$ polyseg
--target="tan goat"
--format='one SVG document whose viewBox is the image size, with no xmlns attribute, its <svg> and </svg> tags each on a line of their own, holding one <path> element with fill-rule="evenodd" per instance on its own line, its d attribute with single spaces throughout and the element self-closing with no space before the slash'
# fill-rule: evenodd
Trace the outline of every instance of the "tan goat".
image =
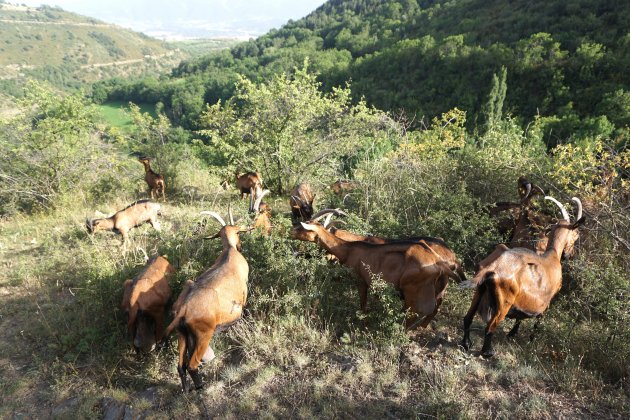
<svg viewBox="0 0 630 420">
<path fill-rule="evenodd" d="M 174 273 L 174 268 L 164 256 L 156 256 L 150 260 L 146 267 L 132 280 L 126 280 L 123 287 L 124 291 L 121 307 L 128 315 L 128 321 L 127 325 L 128 331 L 132 338 L 133 344 L 137 351 L 148 352 L 152 351 L 157 343 L 161 341 L 164 328 L 164 313 L 166 305 L 171 296 L 171 291 L 169 285 L 169 280 Z"/>
<path fill-rule="evenodd" d="M 266 189 L 257 197 L 255 202 L 251 206 L 250 210 L 254 215 L 254 221 L 253 228 L 260 228 L 263 234 L 267 236 L 271 234 L 272 225 L 271 224 L 271 207 L 267 203 L 261 202 L 264 196 L 270 193 L 270 191 Z"/>
<path fill-rule="evenodd" d="M 247 284 L 249 269 L 248 263 L 240 252 L 240 241 L 239 234 L 246 230 L 234 225 L 230 212 L 230 226 L 215 212 L 201 212 L 217 219 L 222 225 L 221 230 L 211 238 L 221 237 L 224 249 L 212 266 L 197 278 L 195 282 L 188 281 L 184 287 L 173 308 L 175 316 L 165 333 L 166 338 L 176 327 L 178 331 L 178 343 L 179 357 L 177 369 L 182 383 L 182 390 L 187 391 L 187 371 L 191 377 L 196 389 L 203 388 L 203 383 L 198 370 L 200 362 L 212 360 L 214 353 L 209 344 L 214 334 L 232 325 L 240 319 L 247 297 Z"/>
<path fill-rule="evenodd" d="M 86 219 L 86 227 L 89 233 L 101 230 L 110 230 L 120 233 L 123 239 L 123 242 L 127 242 L 129 230 L 140 225 L 149 222 L 155 230 L 160 230 L 160 225 L 158 219 L 160 212 L 160 204 L 154 203 L 148 200 L 140 200 L 133 203 L 124 209 L 117 212 L 113 215 L 107 218 L 93 219 Z"/>
<path fill-rule="evenodd" d="M 241 200 L 244 196 L 244 194 L 250 194 L 250 200 L 255 200 L 262 192 L 262 188 L 263 182 L 262 178 L 258 173 L 254 172 L 248 172 L 241 174 L 237 172 L 235 174 L 236 182 L 236 186 L 240 193 Z"/>
<path fill-rule="evenodd" d="M 318 244 L 332 254 L 336 256 L 340 263 L 352 269 L 359 277 L 358 285 L 361 309 L 365 311 L 367 304 L 367 293 L 373 275 L 381 275 L 384 281 L 393 285 L 401 294 L 404 300 L 404 308 L 412 311 L 416 314 L 405 323 L 408 329 L 420 322 L 421 327 L 426 327 L 436 314 L 441 302 L 449 278 L 460 279 L 441 258 L 424 243 L 394 243 L 378 245 L 364 242 L 349 242 L 338 238 L 316 221 L 295 226 L 291 234 L 294 239 L 309 240 L 309 232 L 315 233 Z"/>
<path fill-rule="evenodd" d="M 479 269 L 470 283 L 476 288 L 471 306 L 464 319 L 464 336 L 461 345 L 468 351 L 470 347 L 470 326 L 476 312 L 486 323 L 485 337 L 482 352 L 483 357 L 491 357 L 494 353 L 492 347 L 492 337 L 497 327 L 506 317 L 518 320 L 509 335 L 516 335 L 522 319 L 541 316 L 548 307 L 552 299 L 560 290 L 562 283 L 561 257 L 572 232 L 584 223 L 580 199 L 573 198 L 578 207 L 576 222 L 572 223 L 564 206 L 551 197 L 544 197 L 559 205 L 564 218 L 552 226 L 547 250 L 541 256 L 531 250 L 523 248 L 510 249 L 505 245 L 501 244 L 479 264 Z"/>
<path fill-rule="evenodd" d="M 152 170 L 150 163 L 151 158 L 143 157 L 139 158 L 139 162 L 143 164 L 145 171 L 145 180 L 148 186 L 150 191 L 150 195 L 151 199 L 157 198 L 161 192 L 161 194 L 163 199 L 166 200 L 165 195 L 165 181 L 163 175 L 159 174 Z"/>
</svg>

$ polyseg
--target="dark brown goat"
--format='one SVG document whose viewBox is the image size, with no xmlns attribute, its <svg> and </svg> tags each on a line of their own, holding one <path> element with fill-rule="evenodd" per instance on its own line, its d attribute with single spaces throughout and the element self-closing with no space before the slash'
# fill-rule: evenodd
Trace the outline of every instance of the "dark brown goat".
<svg viewBox="0 0 630 420">
<path fill-rule="evenodd" d="M 161 229 L 158 220 L 158 216 L 160 213 L 160 204 L 152 202 L 148 200 L 140 200 L 133 203 L 124 209 L 117 212 L 113 215 L 107 218 L 93 219 L 86 219 L 86 227 L 89 233 L 101 230 L 111 230 L 115 232 L 120 233 L 123 239 L 123 243 L 127 242 L 129 230 L 140 225 L 148 222 L 157 230 Z"/>
<path fill-rule="evenodd" d="M 171 296 L 171 291 L 169 285 L 169 280 L 174 273 L 174 268 L 164 256 L 157 256 L 150 260 L 146 267 L 132 280 L 126 280 L 124 284 L 124 290 L 121 308 L 128 314 L 128 321 L 127 325 L 128 331 L 132 338 L 133 344 L 137 351 L 148 353 L 154 349 L 155 345 L 161 341 L 164 330 L 164 313 L 166 305 Z"/>
<path fill-rule="evenodd" d="M 581 201 L 574 197 L 578 207 L 576 222 L 571 224 L 567 210 L 561 204 L 551 197 L 544 197 L 555 202 L 562 211 L 563 219 L 552 226 L 548 246 L 543 254 L 539 255 L 531 250 L 523 248 L 510 248 L 502 244 L 479 264 L 479 269 L 470 283 L 476 290 L 469 310 L 464 319 L 464 335 L 461 346 L 468 351 L 470 347 L 470 325 L 477 312 L 486 324 L 485 335 L 482 353 L 483 357 L 491 357 L 494 353 L 492 347 L 492 337 L 499 324 L 507 317 L 518 320 L 508 335 L 516 335 L 522 319 L 534 317 L 540 318 L 548 307 L 552 299 L 560 290 L 562 283 L 561 257 L 572 232 L 584 223 Z"/>
<path fill-rule="evenodd" d="M 300 183 L 293 188 L 290 194 L 289 204 L 291 208 L 292 216 L 294 224 L 300 221 L 307 221 L 313 216 L 313 203 L 315 196 L 309 184 L 305 183 Z"/>
<path fill-rule="evenodd" d="M 151 158 L 143 157 L 138 160 L 143 164 L 145 171 L 145 180 L 148 186 L 150 191 L 150 195 L 151 199 L 157 198 L 161 192 L 161 194 L 163 199 L 166 200 L 165 195 L 165 183 L 163 175 L 159 174 L 152 170 L 150 163 Z"/>
<path fill-rule="evenodd" d="M 216 218 L 222 225 L 221 230 L 211 238 L 221 237 L 224 249 L 212 266 L 197 278 L 196 282 L 188 281 L 173 307 L 175 316 L 165 333 L 166 338 L 176 327 L 178 331 L 178 343 L 179 357 L 177 369 L 182 383 L 183 390 L 187 391 L 187 373 L 191 376 L 196 389 L 203 388 L 203 383 L 198 369 L 202 360 L 207 361 L 214 359 L 214 351 L 208 346 L 215 333 L 232 325 L 240 319 L 247 297 L 247 284 L 249 269 L 248 263 L 240 252 L 240 241 L 239 234 L 247 230 L 234 226 L 230 211 L 230 226 L 215 212 L 201 212 Z"/>
</svg>

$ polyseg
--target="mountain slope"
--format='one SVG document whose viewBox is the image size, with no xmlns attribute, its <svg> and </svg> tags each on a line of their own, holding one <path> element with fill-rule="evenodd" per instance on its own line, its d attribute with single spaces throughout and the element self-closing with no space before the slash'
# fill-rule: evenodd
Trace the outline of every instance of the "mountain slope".
<svg viewBox="0 0 630 420">
<path fill-rule="evenodd" d="M 491 0 L 431 1 L 417 0 L 331 0 L 303 19 L 291 22 L 279 29 L 223 52 L 183 63 L 174 71 L 171 83 L 163 83 L 158 91 L 150 89 L 151 96 L 163 102 L 174 120 L 188 124 L 202 108 L 201 104 L 227 98 L 232 94 L 234 81 L 238 72 L 254 80 L 264 79 L 275 73 L 291 71 L 308 57 L 311 69 L 317 73 L 326 90 L 351 80 L 355 98 L 363 96 L 371 104 L 383 109 L 393 110 L 404 109 L 409 113 L 430 118 L 457 106 L 466 110 L 471 124 L 484 124 L 487 117 L 484 108 L 495 76 L 504 66 L 507 71 L 507 92 L 503 112 L 519 117 L 525 124 L 536 116 L 557 117 L 563 121 L 552 131 L 558 135 L 554 142 L 581 130 L 593 134 L 593 127 L 606 127 L 606 133 L 630 123 L 630 75 L 625 69 L 630 68 L 630 3 L 605 0 L 573 0 L 569 1 Z M 142 83 L 110 89 L 113 98 L 145 102 L 147 89 Z"/>
<path fill-rule="evenodd" d="M 38 8 L 3 4 L 0 7 L 0 79 L 9 80 L 13 80 L 13 86 L 18 85 L 21 79 L 28 76 L 50 81 L 59 87 L 77 87 L 84 83 L 115 76 L 125 76 L 165 70 L 178 63 L 183 55 L 166 43 L 126 29 L 68 12 L 56 7 L 43 6 Z"/>
</svg>

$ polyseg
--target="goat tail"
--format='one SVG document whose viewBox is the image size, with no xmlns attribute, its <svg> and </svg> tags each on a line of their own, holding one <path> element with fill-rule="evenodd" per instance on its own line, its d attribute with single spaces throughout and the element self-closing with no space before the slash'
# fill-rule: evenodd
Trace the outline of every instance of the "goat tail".
<svg viewBox="0 0 630 420">
<path fill-rule="evenodd" d="M 484 276 L 479 284 L 479 290 L 481 302 L 478 308 L 478 313 L 485 322 L 489 322 L 493 315 L 497 313 L 498 309 L 498 297 L 497 282 L 498 278 L 496 273 L 492 271 L 488 271 Z"/>
</svg>

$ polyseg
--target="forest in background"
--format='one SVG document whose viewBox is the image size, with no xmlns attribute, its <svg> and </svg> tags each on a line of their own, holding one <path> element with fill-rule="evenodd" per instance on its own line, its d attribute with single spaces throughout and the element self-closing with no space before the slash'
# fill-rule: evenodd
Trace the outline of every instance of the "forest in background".
<svg viewBox="0 0 630 420">
<path fill-rule="evenodd" d="M 216 53 L 181 63 L 172 73 L 170 80 L 113 81 L 95 85 L 95 98 L 100 101 L 112 99 L 163 104 L 168 115 L 176 123 L 192 129 L 204 105 L 231 97 L 239 74 L 260 82 L 274 74 L 289 72 L 307 58 L 326 92 L 350 81 L 354 100 L 364 98 L 369 105 L 395 113 L 403 110 L 417 126 L 455 107 L 467 111 L 469 130 L 483 125 L 489 117 L 484 107 L 495 76 L 505 69 L 508 88 L 503 106 L 504 112 L 516 118 L 523 127 L 535 119 L 545 122 L 546 143 L 550 145 L 596 135 L 608 136 L 630 123 L 630 80 L 626 69 L 630 67 L 630 32 L 626 23 L 630 18 L 630 6 L 625 2 L 604 0 L 544 1 L 418 1 L 414 0 L 394 1 L 357 0 L 353 1 L 329 1 L 305 18 L 291 22 L 256 39 Z"/>
<path fill-rule="evenodd" d="M 330 1 L 309 16 L 258 39 L 194 63 L 216 63 L 196 70 L 183 63 L 170 78 L 129 83 L 121 79 L 97 84 L 90 95 L 79 92 L 62 95 L 45 83 L 29 81 L 20 100 L 18 115 L 0 118 L 0 296 L 0 416 L 65 417 L 91 418 L 112 413 L 168 418 L 186 416 L 267 417 L 419 417 L 500 418 L 618 417 L 629 411 L 630 271 L 630 154 L 627 148 L 628 126 L 613 118 L 628 114 L 623 68 L 610 60 L 593 84 L 622 91 L 614 105 L 620 114 L 583 113 L 576 106 L 564 113 L 528 117 L 515 112 L 518 100 L 532 105 L 536 98 L 515 96 L 514 69 L 502 61 L 488 67 L 484 84 L 468 86 L 479 101 L 477 111 L 458 104 L 413 118 L 418 109 L 378 108 L 368 96 L 355 91 L 358 78 L 328 85 L 316 52 L 285 61 L 287 68 L 258 67 L 257 58 L 234 59 L 235 50 L 274 39 L 275 34 L 318 17 L 322 26 L 370 12 L 375 21 L 390 16 L 381 8 L 398 2 Z M 473 352 L 464 352 L 458 345 L 472 292 L 451 284 L 435 321 L 426 329 L 405 333 L 399 295 L 392 287 L 375 281 L 369 297 L 369 313 L 360 312 L 352 273 L 328 262 L 318 246 L 289 239 L 291 224 L 287 192 L 296 182 L 309 181 L 316 193 L 315 208 L 343 207 L 347 230 L 390 237 L 426 235 L 443 238 L 464 263 L 467 274 L 498 244 L 507 240 L 486 210 L 496 202 L 517 200 L 516 180 L 524 175 L 565 204 L 575 195 L 583 201 L 586 218 L 574 259 L 563 262 L 563 285 L 532 340 L 533 322 L 524 321 L 520 337 L 506 338 L 511 322 L 504 322 L 496 335 L 497 356 L 489 360 L 479 357 L 483 324 L 477 319 L 473 325 Z M 212 340 L 218 358 L 201 368 L 208 385 L 203 392 L 181 395 L 175 364 L 175 340 L 162 352 L 139 358 L 125 335 L 125 313 L 119 308 L 124 280 L 135 277 L 151 255 L 166 255 L 178 271 L 171 283 L 174 296 L 214 262 L 222 247 L 218 241 L 203 241 L 219 227 L 199 216 L 200 210 L 233 211 L 245 224 L 251 222 L 247 200 L 240 200 L 234 185 L 224 191 L 221 184 L 243 170 L 258 170 L 272 194 L 264 199 L 273 207 L 271 236 L 255 231 L 242 236 L 243 254 L 250 265 L 248 311 L 241 323 Z M 147 195 L 139 155 L 153 156 L 152 167 L 165 176 L 167 188 L 160 233 L 145 225 L 130 232 L 131 241 L 126 252 L 115 233 L 87 234 L 84 219 L 110 214 Z M 434 28 L 436 40 L 451 37 L 449 19 L 460 21 L 460 11 L 474 21 L 470 2 L 422 3 L 417 19 L 431 9 L 438 20 L 416 21 L 414 28 Z M 116 98 L 123 100 L 143 98 L 156 105 L 154 113 L 131 103 L 124 119 L 103 119 L 94 102 Z M 532 16 L 532 32 L 509 18 L 522 2 L 513 1 L 493 21 L 515 27 L 510 36 L 515 46 L 543 25 Z M 575 93 L 564 77 L 571 53 L 552 65 L 547 54 L 535 69 L 562 70 L 566 99 Z M 337 197 L 328 186 L 340 177 L 357 183 L 354 192 Z M 623 23 L 598 32 L 591 42 L 623 39 Z M 467 30 L 489 50 L 481 19 Z M 206 101 L 206 84 L 225 90 L 221 100 Z M 558 216 L 556 207 L 535 199 L 532 209 Z M 583 44 L 579 37 L 565 37 L 559 51 Z M 558 16 L 542 28 L 574 28 Z M 247 62 L 253 66 L 233 72 L 232 64 Z M 568 123 L 576 124 L 565 136 L 557 132 Z M 606 58 L 621 52 L 606 44 Z M 445 84 L 456 80 L 454 73 L 445 73 Z M 217 65 L 219 57 L 230 58 L 224 68 Z M 592 17 L 594 28 L 601 20 L 603 12 Z"/>
</svg>

